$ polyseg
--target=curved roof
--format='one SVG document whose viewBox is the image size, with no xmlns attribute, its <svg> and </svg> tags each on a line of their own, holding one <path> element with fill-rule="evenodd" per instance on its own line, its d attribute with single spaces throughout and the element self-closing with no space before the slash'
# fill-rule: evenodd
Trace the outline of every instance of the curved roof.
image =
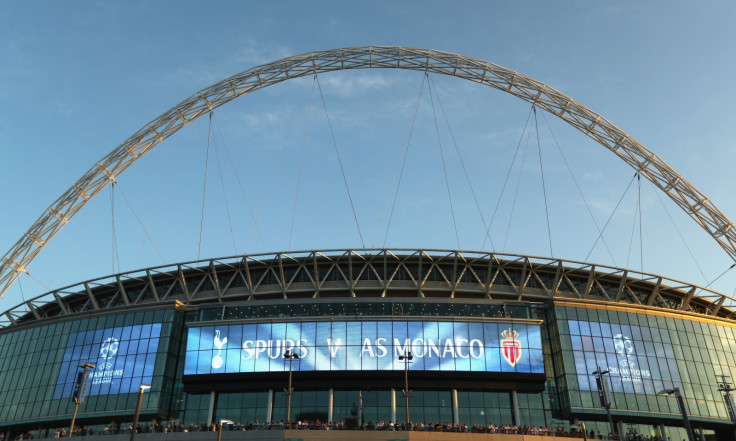
<svg viewBox="0 0 736 441">
<path fill-rule="evenodd" d="M 575 299 L 664 308 L 736 321 L 736 299 L 699 286 L 657 275 L 589 263 L 533 256 L 470 251 L 399 249 L 351 249 L 347 250 L 304 251 L 246 255 L 189 262 L 143 269 L 90 280 L 48 292 L 11 308 L 0 315 L 0 329 L 44 319 L 117 307 L 181 302 L 190 305 L 218 302 L 335 297 L 403 298 L 426 297 L 499 301 L 527 301 L 540 302 L 559 299 Z"/>
</svg>

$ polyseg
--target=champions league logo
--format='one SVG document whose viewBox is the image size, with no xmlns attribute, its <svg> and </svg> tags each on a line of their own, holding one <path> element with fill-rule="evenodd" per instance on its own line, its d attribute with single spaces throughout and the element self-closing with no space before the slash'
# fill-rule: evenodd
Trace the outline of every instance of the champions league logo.
<svg viewBox="0 0 736 441">
<path fill-rule="evenodd" d="M 119 340 L 115 338 L 111 337 L 103 342 L 100 349 L 100 357 L 107 360 L 116 356 L 119 348 Z"/>
<path fill-rule="evenodd" d="M 614 337 L 614 346 L 616 351 L 619 355 L 627 357 L 632 354 L 634 349 L 633 344 L 630 338 L 621 334 L 616 334 Z"/>
<path fill-rule="evenodd" d="M 623 381 L 625 382 L 642 383 L 642 377 L 651 378 L 651 371 L 638 369 L 634 353 L 634 345 L 632 341 L 629 337 L 622 334 L 617 334 L 613 337 L 614 347 L 619 356 L 618 367 L 609 367 L 610 374 L 620 374 Z"/>
<path fill-rule="evenodd" d="M 113 378 L 123 376 L 123 369 L 114 370 L 114 361 L 119 349 L 119 339 L 110 336 L 101 343 L 99 352 L 99 356 L 103 361 L 97 364 L 97 369 L 92 375 L 92 384 L 107 384 L 112 383 Z"/>
</svg>

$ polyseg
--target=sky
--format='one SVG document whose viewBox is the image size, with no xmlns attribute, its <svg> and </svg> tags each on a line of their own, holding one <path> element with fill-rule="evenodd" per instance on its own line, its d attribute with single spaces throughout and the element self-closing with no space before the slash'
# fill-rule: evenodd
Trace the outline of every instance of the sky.
<svg viewBox="0 0 736 441">
<path fill-rule="evenodd" d="M 185 127 L 117 177 L 117 184 L 94 197 L 44 249 L 0 301 L 2 311 L 48 291 L 116 273 L 153 266 L 248 253 L 351 248 L 414 248 L 492 251 L 586 261 L 660 274 L 734 295 L 736 278 L 731 259 L 705 232 L 648 182 L 636 183 L 634 171 L 613 154 L 550 114 L 532 114 L 530 105 L 505 93 L 455 78 L 396 70 L 344 71 L 288 81 L 237 99 Z M 732 219 L 736 217 L 733 120 L 736 33 L 733 28 L 736 4 L 730 1 L 508 2 L 375 1 L 371 2 L 8 1 L 0 13 L 0 247 L 4 255 L 55 200 L 100 159 L 149 122 L 198 91 L 239 72 L 280 58 L 326 49 L 371 45 L 388 45 L 442 50 L 495 63 L 547 84 L 602 115 L 665 160 Z M 605 227 L 601 241 L 596 226 Z"/>
</svg>

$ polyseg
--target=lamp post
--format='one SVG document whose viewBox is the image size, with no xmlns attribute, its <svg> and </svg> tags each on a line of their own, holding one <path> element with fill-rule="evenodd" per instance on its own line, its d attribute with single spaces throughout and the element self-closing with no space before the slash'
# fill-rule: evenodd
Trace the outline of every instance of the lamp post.
<svg viewBox="0 0 736 441">
<path fill-rule="evenodd" d="M 690 426 L 681 392 L 679 387 L 676 388 L 664 390 L 657 393 L 657 395 L 675 395 L 679 405 L 683 420 L 684 426 L 688 436 L 689 441 L 695 441 L 691 426 Z"/>
<path fill-rule="evenodd" d="M 608 394 L 606 390 L 605 381 L 602 375 L 609 374 L 609 370 L 603 371 L 599 365 L 597 370 L 590 374 L 595 375 L 599 394 L 602 407 L 606 409 L 609 422 L 611 429 L 611 434 L 615 435 L 616 431 L 612 419 L 610 410 L 611 404 Z"/>
<path fill-rule="evenodd" d="M 142 403 L 143 395 L 144 391 L 151 388 L 151 384 L 140 384 L 140 390 L 138 399 L 137 404 L 130 440 L 134 441 L 137 430 L 137 427 Z"/>
<path fill-rule="evenodd" d="M 293 361 L 300 358 L 298 354 L 294 353 L 292 349 L 288 349 L 290 350 L 286 350 L 283 356 L 285 359 L 289 359 L 290 362 L 289 367 L 289 378 L 288 389 L 284 389 L 287 395 L 287 418 L 286 422 L 287 426 L 290 425 L 290 417 L 291 399 L 293 392 L 292 381 Z"/>
<path fill-rule="evenodd" d="M 413 356 L 410 351 L 406 350 L 405 355 L 399 355 L 399 360 L 404 361 L 405 367 L 405 389 L 401 392 L 405 395 L 406 417 L 406 423 L 410 425 L 409 403 L 409 399 L 411 392 L 408 386 L 408 365 L 413 358 Z"/>
<path fill-rule="evenodd" d="M 580 423 L 572 425 L 571 426 L 571 427 L 578 428 L 582 427 L 583 436 L 583 440 L 586 441 L 587 441 L 587 433 L 586 429 L 585 422 L 580 422 Z"/>
<path fill-rule="evenodd" d="M 220 422 L 217 441 L 221 441 L 222 437 L 222 428 L 223 424 L 231 424 L 234 422 L 233 421 L 225 419 L 221 419 Z"/>
<path fill-rule="evenodd" d="M 94 369 L 97 367 L 91 364 L 87 361 L 82 365 L 77 365 L 81 368 L 83 368 L 83 372 L 81 373 L 81 377 L 78 377 L 76 387 L 75 393 L 73 399 L 75 406 L 75 410 L 71 422 L 69 434 L 68 436 L 71 437 L 73 432 L 75 422 L 79 406 L 83 401 L 86 395 L 87 381 L 87 369 Z"/>
<path fill-rule="evenodd" d="M 736 408 L 733 398 L 730 393 L 735 390 L 727 379 L 730 377 L 723 375 L 719 375 L 720 379 L 718 382 L 718 391 L 723 393 L 723 396 L 729 417 L 733 423 L 736 423 Z"/>
</svg>

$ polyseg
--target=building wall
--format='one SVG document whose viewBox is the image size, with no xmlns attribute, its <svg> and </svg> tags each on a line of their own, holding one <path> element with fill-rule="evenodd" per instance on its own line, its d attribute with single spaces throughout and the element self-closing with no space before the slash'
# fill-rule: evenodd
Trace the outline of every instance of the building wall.
<svg viewBox="0 0 736 441">
<path fill-rule="evenodd" d="M 139 384 L 150 381 L 151 389 L 143 394 L 142 421 L 169 420 L 200 424 L 223 418 L 241 422 L 286 419 L 285 373 L 274 373 L 263 381 L 248 381 L 248 377 L 222 377 L 213 395 L 207 385 L 187 384 L 183 381 L 187 328 L 225 319 L 231 324 L 249 321 L 286 321 L 304 316 L 350 317 L 367 320 L 372 316 L 427 319 L 452 316 L 484 320 L 541 319 L 544 375 L 534 379 L 488 374 L 484 381 L 467 381 L 464 373 L 426 378 L 414 385 L 410 401 L 412 421 L 458 421 L 467 424 L 517 424 L 567 428 L 572 420 L 587 420 L 589 427 L 607 434 L 608 421 L 599 399 L 593 371 L 599 368 L 610 372 L 602 377 L 611 397 L 613 422 L 640 433 L 656 434 L 663 424 L 679 437 L 680 412 L 674 397 L 655 395 L 663 389 L 680 387 L 693 425 L 711 434 L 730 425 L 718 386 L 719 374 L 736 379 L 736 328 L 726 321 L 650 308 L 624 308 L 599 302 L 511 305 L 465 300 L 452 303 L 427 300 L 353 301 L 288 302 L 268 301 L 180 310 L 171 305 L 139 306 L 4 329 L 0 335 L 0 430 L 67 427 L 75 407 L 68 393 L 76 378 L 78 363 L 112 363 L 115 383 L 92 385 L 92 393 L 79 408 L 78 422 L 100 428 L 112 421 L 129 424 L 135 411 Z M 363 375 L 352 379 L 353 386 L 332 387 L 328 381 L 301 382 L 292 396 L 291 415 L 297 418 L 320 418 L 337 420 L 354 416 L 361 396 L 364 420 L 402 421 L 406 416 L 401 384 L 373 378 L 371 387 L 363 387 Z M 102 356 L 102 345 L 110 332 L 119 341 L 116 354 Z"/>
</svg>

